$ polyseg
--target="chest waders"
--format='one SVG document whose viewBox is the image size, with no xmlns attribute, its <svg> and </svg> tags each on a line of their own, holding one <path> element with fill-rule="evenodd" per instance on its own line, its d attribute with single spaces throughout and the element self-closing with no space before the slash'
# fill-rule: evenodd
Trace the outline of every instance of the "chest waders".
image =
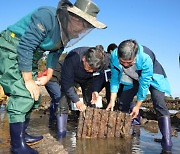
<svg viewBox="0 0 180 154">
<path fill-rule="evenodd" d="M 29 118 L 31 113 L 32 109 L 37 108 L 39 104 L 39 101 L 35 102 L 31 97 L 29 92 L 26 88 L 21 73 L 19 69 L 17 57 L 17 45 L 19 44 L 19 40 L 20 40 L 15 34 L 9 31 L 3 31 L 0 35 L 0 60 L 1 64 L 0 71 L 0 83 L 2 86 L 4 90 L 6 95 L 10 96 L 9 99 L 7 109 L 9 121 L 10 123 L 19 122 L 24 122 L 26 118 Z M 34 65 L 33 74 L 34 79 L 36 75 L 37 65 L 37 63 L 35 67 Z"/>
<path fill-rule="evenodd" d="M 43 137 L 41 136 L 35 137 L 28 135 L 25 131 L 26 128 L 29 120 L 32 109 L 37 108 L 39 104 L 39 101 L 34 101 L 31 97 L 29 92 L 26 88 L 18 65 L 17 45 L 19 44 L 20 39 L 13 33 L 7 30 L 0 33 L 0 60 L 1 64 L 0 71 L 0 83 L 2 86 L 4 90 L 5 94 L 9 96 L 8 104 L 7 109 L 8 117 L 10 125 L 11 148 L 11 150 L 15 153 L 30 153 L 34 154 L 38 153 L 38 152 L 27 145 L 26 143 L 30 141 L 31 140 L 32 142 L 36 142 L 40 141 Z M 37 77 L 36 76 L 36 72 L 34 70 L 37 70 L 37 65 L 33 71 L 33 78 Z"/>
</svg>

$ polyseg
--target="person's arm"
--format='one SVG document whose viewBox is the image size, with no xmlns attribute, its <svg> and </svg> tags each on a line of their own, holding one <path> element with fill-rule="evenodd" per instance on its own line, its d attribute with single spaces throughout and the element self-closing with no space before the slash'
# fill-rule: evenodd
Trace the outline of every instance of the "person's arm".
<svg viewBox="0 0 180 154">
<path fill-rule="evenodd" d="M 132 119 L 137 117 L 137 116 L 139 112 L 139 110 L 144 99 L 145 99 L 149 89 L 150 83 L 152 81 L 153 69 L 153 63 L 151 59 L 148 55 L 145 55 L 145 56 L 142 62 L 141 66 L 142 72 L 141 70 L 141 75 L 139 79 L 139 86 L 137 94 L 137 99 L 136 106 L 135 106 L 130 114 L 131 116 L 132 114 Z"/>
<path fill-rule="evenodd" d="M 72 101 L 74 103 L 76 103 L 76 105 L 79 111 L 84 111 L 86 109 L 86 105 L 81 101 L 80 101 L 79 97 L 76 92 L 74 88 L 74 74 L 79 65 L 80 61 L 80 58 L 78 54 L 77 53 L 73 53 L 73 55 L 69 56 L 66 57 L 63 64 L 62 69 L 61 84 L 62 88 L 66 94 Z"/>
<path fill-rule="evenodd" d="M 23 72 L 31 72 L 32 70 L 32 64 L 33 54 L 36 49 L 41 46 L 42 41 L 46 38 L 48 34 L 51 30 L 53 25 L 53 19 L 52 14 L 46 9 L 42 9 L 44 10 L 39 10 L 33 13 L 31 17 L 31 21 L 26 30 L 21 38 L 21 39 L 17 48 L 18 55 L 18 59 L 19 69 Z"/>
<path fill-rule="evenodd" d="M 145 99 L 149 89 L 150 84 L 152 80 L 153 72 L 153 63 L 150 57 L 148 56 L 146 56 L 143 60 L 141 66 L 141 74 L 139 78 L 139 86 L 137 94 L 137 100 L 139 101 L 143 101 Z"/>
<path fill-rule="evenodd" d="M 77 103 L 76 101 L 76 106 L 78 109 L 78 110 L 82 112 L 86 110 L 86 106 L 83 102 L 79 101 Z"/>
<path fill-rule="evenodd" d="M 52 19 L 51 14 L 47 11 L 41 11 L 39 12 L 35 12 L 32 16 L 32 20 L 26 30 L 24 34 L 21 38 L 21 39 L 17 48 L 18 56 L 18 61 L 19 69 L 22 73 L 22 76 L 24 80 L 26 88 L 30 93 L 32 98 L 36 100 L 38 100 L 39 96 L 39 89 L 36 83 L 33 81 L 32 76 L 32 65 L 33 53 L 41 43 L 47 35 L 48 31 L 52 28 L 46 25 L 46 23 L 49 23 Z"/>
<path fill-rule="evenodd" d="M 37 80 L 39 83 L 39 85 L 44 85 L 51 79 L 53 75 L 54 69 L 56 69 L 56 67 L 58 63 L 59 58 L 64 49 L 65 48 L 62 48 L 60 49 L 56 52 L 51 52 L 49 53 L 46 65 L 47 69 L 47 75 L 45 76 L 43 76 L 39 78 L 37 78 Z"/>
<path fill-rule="evenodd" d="M 61 73 L 62 74 L 61 77 L 61 85 L 63 90 L 70 99 L 75 103 L 79 101 L 80 101 L 79 97 L 76 92 L 74 88 L 74 79 L 75 81 L 74 76 L 75 72 L 78 67 L 80 60 L 80 58 L 78 54 L 76 53 L 69 53 L 71 54 L 66 56 L 68 57 L 66 57 L 62 66 Z"/>
<path fill-rule="evenodd" d="M 98 100 L 99 96 L 99 92 L 95 91 L 93 91 L 92 94 L 91 104 L 96 104 Z"/>
<path fill-rule="evenodd" d="M 99 75 L 93 77 L 93 90 L 91 103 L 94 104 L 98 101 L 99 93 L 102 89 L 103 87 L 103 83 L 106 82 L 104 77 L 104 73 L 101 72 Z"/>
<path fill-rule="evenodd" d="M 52 77 L 53 73 L 53 69 L 49 68 L 47 70 L 47 75 L 37 78 L 38 83 L 37 81 L 38 85 L 42 86 L 46 84 Z"/>
<path fill-rule="evenodd" d="M 39 94 L 39 87 L 38 86 L 32 78 L 32 72 L 22 72 L 22 74 L 25 84 L 25 86 L 30 93 L 31 97 L 36 101 L 38 100 L 40 92 Z"/>
<path fill-rule="evenodd" d="M 132 119 L 136 118 L 139 113 L 139 110 L 141 106 L 142 102 L 143 101 L 137 101 L 135 107 L 133 108 L 131 113 L 130 114 L 132 117 Z"/>
<path fill-rule="evenodd" d="M 111 61 L 111 73 L 110 86 L 111 94 L 110 101 L 107 108 L 105 109 L 109 110 L 109 109 L 113 110 L 113 106 L 114 107 L 117 96 L 118 91 L 120 82 L 119 81 L 119 76 L 120 72 L 119 71 L 121 70 L 117 70 L 113 64 L 113 61 Z M 113 57 L 110 58 L 113 59 Z"/>
<path fill-rule="evenodd" d="M 106 109 L 107 110 L 111 110 L 112 112 L 115 105 L 115 102 L 117 97 L 117 93 L 111 92 L 110 102 L 109 103 Z"/>
<path fill-rule="evenodd" d="M 60 55 L 61 55 L 64 50 L 63 46 L 62 49 L 61 47 L 58 51 L 54 52 L 49 52 L 47 59 L 46 67 L 48 68 L 55 69 L 56 69 L 57 64 L 59 60 Z"/>
</svg>

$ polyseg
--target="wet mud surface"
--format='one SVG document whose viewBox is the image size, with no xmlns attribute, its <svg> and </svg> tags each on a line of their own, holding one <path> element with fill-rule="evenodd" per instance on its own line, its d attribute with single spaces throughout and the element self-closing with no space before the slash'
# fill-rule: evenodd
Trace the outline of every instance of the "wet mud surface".
<svg viewBox="0 0 180 154">
<path fill-rule="evenodd" d="M 133 130 L 136 131 L 136 135 L 132 135 L 128 138 L 124 139 L 120 138 L 92 139 L 88 138 L 84 139 L 79 139 L 76 137 L 77 125 L 77 121 L 71 117 L 68 121 L 67 134 L 66 138 L 60 140 L 57 138 L 55 126 L 51 128 L 48 127 L 48 112 L 45 113 L 42 111 L 32 113 L 32 117 L 30 122 L 30 126 L 27 130 L 29 134 L 34 135 L 38 135 L 42 134 L 44 137 L 43 141 L 33 146 L 37 150 L 38 150 L 40 154 L 93 154 L 97 153 L 104 154 L 121 154 L 142 153 L 146 153 L 161 154 L 161 144 L 154 141 L 155 138 L 161 138 L 161 134 L 156 127 L 157 123 L 153 121 L 148 121 L 152 129 L 147 125 L 146 127 L 142 126 L 136 127 Z M 9 136 L 7 115 L 5 111 L 0 111 L 0 154 L 10 154 L 10 146 L 9 142 L 10 142 Z M 173 148 L 172 153 L 175 154 L 180 154 L 180 149 L 179 145 L 180 141 L 180 132 L 176 131 L 177 135 L 172 137 L 173 144 Z M 132 133 L 132 129 L 131 132 Z"/>
<path fill-rule="evenodd" d="M 161 134 L 159 131 L 157 122 L 154 113 L 149 109 L 145 111 L 141 109 L 141 126 L 136 126 L 138 127 L 131 128 L 131 133 L 130 137 L 124 139 L 116 137 L 117 138 L 77 138 L 76 132 L 77 132 L 78 121 L 77 117 L 69 115 L 67 129 L 67 134 L 66 138 L 62 139 L 57 139 L 56 125 L 50 128 L 49 128 L 48 124 L 48 120 L 49 114 L 48 110 L 50 99 L 51 98 L 47 97 L 42 97 L 42 102 L 38 110 L 32 113 L 31 120 L 27 132 L 32 135 L 43 135 L 44 138 L 42 142 L 31 147 L 36 149 L 41 154 L 97 154 L 138 154 L 142 154 L 146 153 L 159 154 L 161 153 L 161 147 L 160 143 L 153 141 L 161 138 Z M 10 148 L 9 125 L 6 110 L 0 110 L 0 154 L 10 154 Z M 172 140 L 173 143 L 172 154 L 180 154 L 180 112 L 171 115 L 171 119 L 173 131 L 172 130 L 173 135 Z M 46 96 L 48 92 L 46 92 L 41 89 L 41 92 Z"/>
</svg>

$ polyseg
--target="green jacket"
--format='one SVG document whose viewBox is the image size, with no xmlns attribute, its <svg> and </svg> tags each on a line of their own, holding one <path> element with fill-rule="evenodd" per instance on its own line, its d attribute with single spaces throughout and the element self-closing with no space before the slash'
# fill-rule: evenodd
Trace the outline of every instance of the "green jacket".
<svg viewBox="0 0 180 154">
<path fill-rule="evenodd" d="M 21 71 L 32 71 L 33 66 L 37 67 L 37 63 L 38 61 L 42 56 L 45 51 L 50 51 L 49 56 L 48 54 L 47 67 L 50 68 L 55 68 L 56 65 L 58 61 L 60 55 L 63 51 L 64 49 L 61 43 L 61 37 L 60 28 L 56 15 L 56 8 L 50 7 L 42 7 L 35 10 L 31 13 L 26 16 L 13 25 L 9 26 L 8 29 L 16 35 L 13 36 L 21 38 L 20 39 L 20 41 L 18 47 L 17 45 L 18 57 L 19 67 Z"/>
</svg>

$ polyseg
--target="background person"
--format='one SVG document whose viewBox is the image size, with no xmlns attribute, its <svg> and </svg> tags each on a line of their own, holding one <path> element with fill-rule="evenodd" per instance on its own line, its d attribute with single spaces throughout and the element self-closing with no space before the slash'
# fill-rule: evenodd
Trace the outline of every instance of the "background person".
<svg viewBox="0 0 180 154">
<path fill-rule="evenodd" d="M 55 121 L 56 123 L 56 115 L 55 115 L 57 107 L 58 106 L 61 95 L 61 84 L 60 80 L 61 76 L 61 69 L 63 61 L 61 61 L 59 60 L 57 64 L 55 69 L 54 70 L 52 77 L 49 82 L 45 85 L 45 87 L 51 98 L 51 100 L 49 110 L 49 127 L 51 127 L 51 124 L 52 126 Z"/>
<path fill-rule="evenodd" d="M 114 43 L 112 43 L 108 45 L 107 50 L 108 53 L 111 54 L 113 50 L 117 48 L 118 46 Z"/>
<path fill-rule="evenodd" d="M 143 100 L 145 99 L 149 89 L 151 94 L 153 105 L 157 115 L 158 123 L 160 130 L 162 134 L 162 139 L 161 143 L 163 151 L 170 152 L 172 147 L 171 134 L 171 125 L 169 112 L 166 106 L 165 99 L 165 93 L 170 94 L 170 89 L 166 74 L 162 66 L 156 59 L 155 54 L 151 50 L 146 47 L 139 44 L 134 40 L 126 40 L 121 42 L 117 49 L 114 50 L 111 55 L 111 71 L 112 75 L 110 83 L 111 89 L 111 99 L 109 104 L 107 110 L 111 109 L 112 111 L 114 106 L 117 95 L 118 89 L 121 88 L 121 92 L 118 96 L 120 101 L 123 105 L 122 107 L 122 111 L 129 111 L 132 102 L 135 95 L 137 96 L 137 101 L 135 105 L 132 110 L 131 114 L 133 119 L 136 118 L 139 113 L 139 110 Z"/>
<path fill-rule="evenodd" d="M 31 113 L 33 109 L 38 107 L 39 101 L 39 87 L 35 82 L 38 68 L 37 63 L 45 51 L 50 51 L 47 62 L 47 75 L 37 79 L 40 85 L 44 85 L 49 81 L 51 77 L 60 55 L 63 52 L 64 48 L 74 44 L 94 28 L 106 28 L 106 26 L 95 19 L 99 11 L 98 7 L 91 1 L 85 0 L 77 0 L 73 6 L 68 0 L 59 2 L 58 8 L 50 7 L 42 7 L 35 10 L 13 25 L 10 26 L 5 30 L 0 33 L 0 59 L 1 63 L 0 72 L 0 83 L 4 90 L 6 95 L 10 96 L 7 108 L 10 126 L 11 148 L 13 153 L 37 153 L 37 151 L 28 146 L 26 143 L 35 143 L 41 140 L 43 136 L 33 137 L 24 132 L 28 125 Z"/>
</svg>

